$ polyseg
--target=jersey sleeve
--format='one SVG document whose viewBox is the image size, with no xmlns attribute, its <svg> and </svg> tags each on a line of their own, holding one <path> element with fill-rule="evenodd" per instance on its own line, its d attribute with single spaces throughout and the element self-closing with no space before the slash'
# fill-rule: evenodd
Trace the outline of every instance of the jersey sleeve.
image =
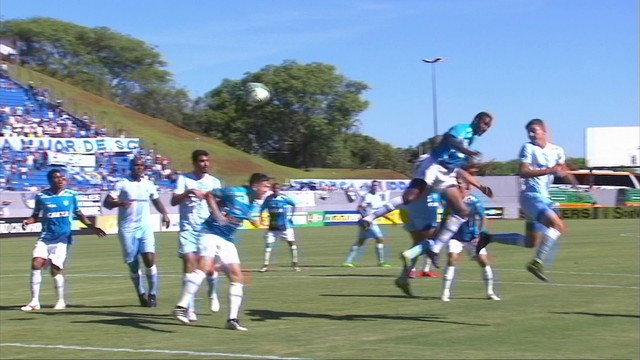
<svg viewBox="0 0 640 360">
<path fill-rule="evenodd" d="M 532 145 L 531 147 L 528 143 L 523 145 L 520 151 L 519 155 L 519 159 L 521 163 L 532 164 L 533 160 L 533 156 Z"/>
<path fill-rule="evenodd" d="M 147 185 L 149 188 L 150 199 L 153 200 L 155 200 L 159 198 L 159 194 L 158 194 L 156 185 L 151 181 L 149 181 L 148 180 Z"/>
<path fill-rule="evenodd" d="M 565 154 L 563 148 L 557 146 L 557 152 L 558 156 L 557 161 L 559 164 L 564 164 L 566 160 Z"/>
<path fill-rule="evenodd" d="M 33 213 L 34 214 L 38 216 L 39 216 L 43 209 L 43 204 L 41 196 L 41 193 L 38 193 L 35 198 L 35 203 Z"/>
<path fill-rule="evenodd" d="M 283 197 L 286 203 L 293 207 L 297 206 L 296 205 L 295 201 L 293 201 L 293 199 L 288 196 L 284 195 L 286 196 Z"/>
<path fill-rule="evenodd" d="M 180 195 L 186 192 L 186 181 L 185 176 L 181 174 L 178 178 L 177 182 L 176 183 L 176 187 L 173 193 L 177 195 Z"/>
<path fill-rule="evenodd" d="M 74 213 L 80 211 L 78 199 L 79 195 L 77 192 L 74 192 L 72 198 L 72 207 L 71 212 Z"/>
<path fill-rule="evenodd" d="M 118 199 L 119 196 L 122 191 L 124 184 L 122 181 L 120 181 L 116 183 L 114 187 L 108 194 L 110 196 L 114 199 Z"/>
</svg>

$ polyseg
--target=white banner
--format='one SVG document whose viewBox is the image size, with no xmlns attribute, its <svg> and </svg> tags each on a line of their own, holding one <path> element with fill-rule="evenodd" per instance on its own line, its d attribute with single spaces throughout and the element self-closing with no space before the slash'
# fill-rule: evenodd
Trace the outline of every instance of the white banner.
<svg viewBox="0 0 640 360">
<path fill-rule="evenodd" d="M 334 186 L 341 191 L 351 187 L 360 192 L 369 190 L 372 179 L 291 179 L 290 184 L 296 188 L 314 186 L 318 191 L 324 186 Z M 410 180 L 406 179 L 376 179 L 381 182 L 382 191 L 402 191 L 409 185 Z"/>
<path fill-rule="evenodd" d="M 50 165 L 59 165 L 81 167 L 88 167 L 95 168 L 96 163 L 96 159 L 94 155 L 69 154 L 63 153 L 59 153 L 50 151 L 46 151 L 47 155 L 47 163 Z"/>
<path fill-rule="evenodd" d="M 0 137 L 0 149 L 9 146 L 12 150 L 21 151 L 27 147 L 38 150 L 43 150 L 61 153 L 80 154 L 93 154 L 97 152 L 129 152 L 138 149 L 140 141 L 138 138 L 52 138 L 45 137 L 43 138 L 25 137 Z"/>
</svg>

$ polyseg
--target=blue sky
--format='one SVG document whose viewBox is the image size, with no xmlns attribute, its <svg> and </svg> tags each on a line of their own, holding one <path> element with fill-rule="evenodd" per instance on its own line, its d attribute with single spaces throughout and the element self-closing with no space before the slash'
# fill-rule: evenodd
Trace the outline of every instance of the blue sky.
<svg viewBox="0 0 640 360">
<path fill-rule="evenodd" d="M 215 1 L 85 0 L 81 1 L 3 0 L 0 12 L 3 19 L 13 19 L 46 16 L 87 26 L 104 26 L 155 45 L 168 63 L 177 85 L 199 96 L 218 86 L 224 78 L 239 79 L 246 73 L 291 59 L 301 63 L 320 62 L 335 65 L 340 73 L 348 78 L 368 83 L 372 89 L 364 94 L 371 107 L 359 116 L 361 132 L 398 147 L 414 146 L 434 134 L 430 66 L 419 60 L 426 57 L 448 57 L 448 61 L 437 65 L 438 129 L 441 133 L 452 125 L 470 121 L 478 111 L 490 111 L 496 115 L 495 126 L 478 141 L 477 147 L 483 154 L 483 160 L 514 160 L 521 145 L 527 141 L 524 124 L 532 118 L 545 119 L 552 129 L 552 140 L 565 148 L 568 157 L 585 157 L 584 128 L 604 126 L 637 126 L 639 121 L 638 58 L 638 0 L 628 0 L 271 0 Z"/>
</svg>

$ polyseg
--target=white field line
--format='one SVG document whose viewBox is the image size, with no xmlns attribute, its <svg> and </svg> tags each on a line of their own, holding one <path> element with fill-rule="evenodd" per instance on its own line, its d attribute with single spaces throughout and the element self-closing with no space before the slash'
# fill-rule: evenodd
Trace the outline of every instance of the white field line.
<svg viewBox="0 0 640 360">
<path fill-rule="evenodd" d="M 248 358 L 257 359 L 290 360 L 304 360 L 304 358 L 297 358 L 264 355 L 241 354 L 210 352 L 202 352 L 182 350 L 141 349 L 119 348 L 107 348 L 83 346 L 59 345 L 24 344 L 20 343 L 0 343 L 0 346 L 4 346 L 30 348 L 36 348 L 59 349 L 67 350 L 94 351 L 119 352 L 138 353 L 155 353 L 160 354 L 183 355 L 208 356 L 218 356 L 226 358 Z"/>
</svg>

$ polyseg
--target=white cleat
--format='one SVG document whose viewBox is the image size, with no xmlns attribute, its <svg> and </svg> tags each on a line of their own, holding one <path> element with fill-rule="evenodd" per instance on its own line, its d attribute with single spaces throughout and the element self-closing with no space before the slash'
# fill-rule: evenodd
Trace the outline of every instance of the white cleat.
<svg viewBox="0 0 640 360">
<path fill-rule="evenodd" d="M 30 303 L 20 308 L 21 311 L 27 312 L 35 310 L 40 310 L 40 304 L 38 303 Z"/>
<path fill-rule="evenodd" d="M 62 310 L 66 309 L 66 303 L 62 300 L 58 300 L 60 301 L 57 301 L 53 308 L 55 310 Z"/>
<path fill-rule="evenodd" d="M 448 291 L 444 291 L 441 296 L 441 300 L 445 302 L 450 302 L 450 292 Z"/>
<path fill-rule="evenodd" d="M 488 300 L 500 301 L 501 299 L 501 298 L 494 294 L 488 294 L 487 297 Z"/>
<path fill-rule="evenodd" d="M 210 311 L 215 313 L 219 311 L 220 309 L 220 303 L 217 296 L 215 296 L 210 298 Z"/>
<path fill-rule="evenodd" d="M 236 319 L 232 319 L 228 320 L 225 326 L 225 328 L 231 330 L 244 331 L 248 331 L 248 328 L 245 327 L 239 324 L 239 321 Z"/>
<path fill-rule="evenodd" d="M 197 322 L 197 316 L 194 310 L 189 309 L 187 312 L 187 318 L 189 321 L 190 322 Z"/>
</svg>

